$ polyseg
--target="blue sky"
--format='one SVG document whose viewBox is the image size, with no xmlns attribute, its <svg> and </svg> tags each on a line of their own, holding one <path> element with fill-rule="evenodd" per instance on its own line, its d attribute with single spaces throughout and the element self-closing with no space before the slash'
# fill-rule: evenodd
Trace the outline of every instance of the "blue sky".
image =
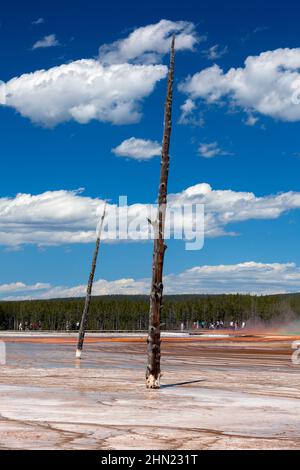
<svg viewBox="0 0 300 470">
<path fill-rule="evenodd" d="M 177 50 L 169 192 L 179 194 L 193 186 L 206 183 L 212 187 L 208 211 L 217 197 L 225 207 L 217 210 L 220 233 L 206 237 L 202 251 L 186 251 L 183 241 L 169 241 L 165 267 L 167 292 L 278 292 L 297 291 L 300 279 L 300 257 L 298 246 L 300 195 L 299 177 L 300 169 L 300 114 L 300 105 L 291 103 L 287 106 L 293 84 L 297 82 L 300 67 L 299 30 L 298 20 L 300 7 L 289 1 L 271 4 L 254 1 L 249 5 L 231 1 L 184 2 L 184 8 L 179 3 L 154 1 L 148 6 L 135 1 L 106 3 L 88 1 L 17 2 L 13 0 L 2 5 L 0 16 L 0 78 L 6 85 L 9 94 L 6 103 L 0 106 L 1 138 L 0 233 L 0 298 L 28 298 L 83 294 L 93 249 L 91 236 L 88 243 L 72 242 L 65 236 L 59 235 L 59 210 L 78 203 L 68 192 L 84 188 L 78 197 L 87 208 L 95 201 L 105 199 L 116 205 L 119 195 L 128 195 L 128 203 L 155 203 L 159 174 L 159 158 L 155 156 L 147 161 L 117 156 L 112 150 L 131 137 L 161 142 L 168 55 L 162 45 L 168 43 L 171 26 L 166 37 L 156 44 L 155 59 L 142 57 L 141 53 L 129 58 L 115 41 L 125 40 L 136 30 L 167 20 L 174 25 L 184 20 L 187 35 L 195 40 L 194 44 Z M 81 74 L 76 85 L 72 84 L 71 97 L 60 91 L 61 82 L 56 82 L 40 97 L 37 82 L 37 71 L 44 69 L 46 81 L 56 66 L 66 67 L 82 59 L 90 60 L 93 68 L 103 63 L 106 73 L 110 67 L 129 64 L 122 83 L 112 82 L 116 94 L 125 92 L 131 79 L 134 91 L 127 100 L 131 107 L 116 117 L 106 100 L 110 90 L 93 101 L 94 115 L 86 118 L 91 109 L 79 107 L 87 104 L 86 78 Z M 95 293 L 148 292 L 153 243 L 135 243 L 103 244 L 97 270 Z M 153 82 L 137 96 L 136 90 L 145 85 L 145 79 L 132 75 L 137 64 L 148 70 Z M 268 52 L 259 65 L 245 73 L 244 60 Z M 48 193 L 50 202 L 57 191 L 64 191 L 63 197 L 47 209 L 47 202 L 41 206 L 41 195 Z M 191 82 L 193 76 L 214 66 L 222 72 L 212 80 L 202 75 Z M 183 119 L 182 108 L 187 99 L 193 101 L 194 111 Z M 71 221 L 73 231 L 86 229 L 77 220 L 80 210 Z M 98 48 L 104 45 L 118 57 L 112 61 Z M 70 107 L 67 101 L 74 99 L 77 107 L 74 119 L 69 117 Z M 224 223 L 224 212 L 229 203 L 233 222 Z M 210 158 L 201 152 L 209 144 L 216 154 Z M 246 193 L 253 193 L 255 207 L 247 202 Z M 25 83 L 22 74 L 34 73 Z M 40 238 L 39 232 L 45 229 L 48 236 Z M 54 102 L 56 115 L 50 118 Z M 247 204 L 247 216 L 240 215 Z M 236 236 L 227 236 L 224 232 L 235 232 Z M 154 54 L 148 47 L 142 52 Z M 226 75 L 232 68 L 233 76 Z"/>
</svg>

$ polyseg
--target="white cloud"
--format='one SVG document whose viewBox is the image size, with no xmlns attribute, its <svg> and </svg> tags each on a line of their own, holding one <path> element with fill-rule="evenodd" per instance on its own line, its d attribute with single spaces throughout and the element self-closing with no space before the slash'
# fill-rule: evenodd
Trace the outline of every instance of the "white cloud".
<svg viewBox="0 0 300 470">
<path fill-rule="evenodd" d="M 233 223 L 256 219 L 275 219 L 290 210 L 296 209 L 300 209 L 300 193 L 292 191 L 269 196 L 259 197 L 250 192 L 239 192 L 231 190 L 213 190 L 209 184 L 201 183 L 190 187 L 179 193 L 169 195 L 169 204 L 204 204 L 205 208 L 205 235 L 211 237 L 233 234 L 224 230 L 226 226 Z"/>
<path fill-rule="evenodd" d="M 122 157 L 127 157 L 138 160 L 149 160 L 155 156 L 159 156 L 161 152 L 161 145 L 156 141 L 147 140 L 135 138 L 136 137 L 132 137 L 122 142 L 122 143 L 112 150 L 115 155 Z"/>
<path fill-rule="evenodd" d="M 165 294 L 210 294 L 233 293 L 269 294 L 274 293 L 299 292 L 300 268 L 293 263 L 261 263 L 252 261 L 228 265 L 212 265 L 196 266 L 177 274 L 169 274 L 164 277 Z M 83 297 L 86 293 L 86 284 L 69 287 L 65 286 L 54 286 L 38 283 L 34 286 L 26 285 L 22 283 L 15 283 L 20 286 L 16 290 L 13 284 L 0 285 L 0 294 L 2 299 L 10 300 L 40 298 L 38 299 L 76 297 Z M 102 279 L 96 280 L 93 287 L 93 295 L 133 294 L 149 294 L 150 284 L 150 277 L 141 279 L 126 278 L 109 281 Z"/>
<path fill-rule="evenodd" d="M 154 63 L 159 62 L 164 55 L 169 52 L 170 48 L 172 34 L 176 32 L 176 50 L 192 50 L 199 39 L 196 34 L 193 23 L 182 21 L 175 21 L 162 20 L 157 23 L 135 29 L 127 38 L 119 40 L 111 44 L 106 44 L 100 47 L 99 52 L 99 58 L 102 63 L 111 64 L 136 61 L 144 63 Z"/>
<path fill-rule="evenodd" d="M 17 247 L 24 244 L 33 244 L 41 246 L 74 244 L 75 243 L 90 243 L 95 241 L 96 226 L 103 209 L 103 200 L 85 196 L 77 191 L 49 191 L 38 195 L 20 194 L 13 198 L 0 198 L 0 244 L 9 247 Z M 203 204 L 205 208 L 205 236 L 214 237 L 234 234 L 230 230 L 230 225 L 234 223 L 254 219 L 275 219 L 290 210 L 300 209 L 300 193 L 292 191 L 275 195 L 260 197 L 248 192 L 238 192 L 231 190 L 213 190 L 206 182 L 189 187 L 180 193 L 168 194 L 169 207 L 192 204 Z M 129 206 L 128 211 L 129 224 L 138 214 L 141 220 L 140 236 L 147 238 L 149 228 L 147 220 L 148 212 L 148 205 L 136 203 Z M 115 205 L 109 203 L 107 221 L 111 223 L 114 215 Z M 124 222 L 126 218 L 126 208 L 120 208 L 120 222 Z M 181 221 L 175 217 L 175 232 L 181 230 Z M 108 231 L 103 237 L 107 241 L 111 241 L 112 231 Z M 225 230 L 229 225 L 229 231 Z"/>
<path fill-rule="evenodd" d="M 227 46 L 221 47 L 221 46 L 217 44 L 215 45 L 210 47 L 208 50 L 204 51 L 204 54 L 207 58 L 208 59 L 212 61 L 216 60 L 220 58 L 224 55 L 228 53 L 228 48 Z"/>
<path fill-rule="evenodd" d="M 50 191 L 37 195 L 23 194 L 19 194 L 14 198 L 0 198 L 0 244 L 11 246 L 29 243 L 41 245 L 55 245 L 69 243 L 87 243 L 93 241 L 95 238 L 96 225 L 103 205 L 103 201 L 82 196 L 80 191 L 65 191 Z"/>
<path fill-rule="evenodd" d="M 45 22 L 44 18 L 41 17 L 31 22 L 33 23 L 30 24 L 35 25 L 39 25 L 44 23 Z"/>
<path fill-rule="evenodd" d="M 84 297 L 86 294 L 86 284 L 82 284 L 70 287 L 64 286 L 54 286 L 47 284 L 38 283 L 35 285 L 27 285 L 21 282 L 17 282 L 14 284 L 0 284 L 0 299 L 10 300 L 25 299 L 44 299 L 74 297 Z M 104 279 L 99 279 L 94 282 L 93 289 L 93 294 L 98 295 L 117 294 L 121 295 L 138 294 L 143 294 L 147 291 L 148 285 L 148 280 L 140 280 L 128 279 L 118 279 L 114 281 L 108 281 Z"/>
<path fill-rule="evenodd" d="M 5 87 L 6 97 L 6 105 L 15 108 L 22 116 L 30 118 L 32 122 L 41 124 L 45 126 L 54 126 L 65 121 L 74 120 L 80 123 L 86 123 L 93 119 L 105 122 L 111 122 L 115 124 L 120 124 L 137 122 L 141 118 L 140 105 L 141 101 L 153 91 L 156 82 L 164 78 L 167 73 L 167 68 L 162 65 L 140 65 L 122 64 L 105 67 L 96 60 L 80 60 L 46 70 L 41 70 L 15 78 L 0 87 Z"/>
<path fill-rule="evenodd" d="M 187 99 L 184 103 L 180 108 L 184 116 L 185 117 L 186 117 L 194 110 L 196 106 L 195 104 L 191 99 Z"/>
<path fill-rule="evenodd" d="M 176 293 L 179 289 L 181 293 L 207 293 L 211 294 L 232 293 L 251 293 L 266 294 L 299 291 L 300 272 L 300 268 L 293 263 L 267 263 L 245 262 L 231 265 L 201 266 L 197 266 L 187 270 L 177 275 L 170 275 L 166 277 L 166 293 Z"/>
<path fill-rule="evenodd" d="M 220 148 L 217 142 L 214 142 L 210 143 L 201 143 L 199 147 L 199 155 L 205 158 L 212 158 L 219 155 L 230 155 L 230 153 L 225 151 Z"/>
<path fill-rule="evenodd" d="M 45 70 L 40 70 L 16 77 L 5 83 L 0 84 L 0 98 L 4 95 L 0 103 L 13 108 L 33 122 L 48 127 L 52 127 L 60 123 L 71 120 L 84 124 L 94 119 L 103 122 L 109 122 L 115 124 L 126 124 L 138 122 L 141 118 L 141 105 L 143 100 L 151 94 L 157 82 L 165 78 L 167 74 L 167 66 L 156 64 L 169 51 L 171 34 L 175 32 L 177 35 L 176 50 L 192 50 L 198 40 L 192 23 L 179 21 L 175 22 L 162 20 L 158 23 L 146 26 L 135 30 L 125 39 L 101 47 L 98 59 L 82 59 Z M 52 34 L 35 43 L 33 49 L 59 45 L 56 36 Z"/>
<path fill-rule="evenodd" d="M 21 292 L 27 292 L 32 291 L 34 292 L 40 290 L 44 290 L 48 289 L 52 286 L 51 285 L 47 283 L 37 283 L 33 285 L 27 285 L 21 282 L 14 282 L 16 283 L 4 284 L 0 284 L 0 294 L 4 293 Z"/>
<path fill-rule="evenodd" d="M 239 106 L 247 111 L 254 110 L 264 115 L 285 121 L 298 121 L 300 117 L 300 102 L 299 98 L 300 90 L 300 48 L 290 49 L 286 48 L 262 53 L 258 56 L 250 56 L 246 59 L 244 67 L 232 68 L 226 73 L 216 64 L 186 79 L 179 87 L 181 91 L 187 94 L 192 100 L 203 99 L 210 103 L 218 103 L 222 98 L 227 97 L 231 105 Z"/>
<path fill-rule="evenodd" d="M 53 47 L 61 45 L 60 44 L 55 34 L 51 34 L 46 36 L 36 42 L 32 47 L 33 50 L 40 48 L 46 48 Z"/>
<path fill-rule="evenodd" d="M 180 117 L 178 121 L 179 124 L 188 124 L 192 122 L 193 120 L 193 112 L 196 108 L 197 107 L 194 101 L 188 98 L 180 107 L 181 111 L 181 113 Z"/>
</svg>

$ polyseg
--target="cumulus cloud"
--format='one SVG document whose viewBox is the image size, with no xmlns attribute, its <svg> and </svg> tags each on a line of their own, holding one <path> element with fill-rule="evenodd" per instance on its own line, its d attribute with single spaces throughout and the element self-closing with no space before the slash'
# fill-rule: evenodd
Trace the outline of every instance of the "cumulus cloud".
<svg viewBox="0 0 300 470">
<path fill-rule="evenodd" d="M 98 59 L 82 59 L 45 70 L 40 70 L 16 77 L 5 83 L 0 83 L 0 98 L 4 95 L 4 99 L 0 100 L 0 104 L 11 107 L 35 123 L 48 127 L 52 127 L 60 123 L 71 120 L 84 124 L 92 120 L 117 124 L 128 124 L 138 122 L 142 116 L 141 109 L 142 101 L 151 94 L 157 82 L 165 78 L 167 74 L 167 67 L 158 63 L 169 50 L 171 34 L 175 32 L 177 36 L 176 50 L 192 50 L 198 39 L 193 24 L 181 21 L 175 22 L 163 20 L 158 23 L 136 29 L 126 38 L 101 47 Z M 33 49 L 56 46 L 60 44 L 53 33 L 34 43 Z"/>
<path fill-rule="evenodd" d="M 286 48 L 262 53 L 258 56 L 249 56 L 246 60 L 243 68 L 232 68 L 226 73 L 216 64 L 188 78 L 179 85 L 180 90 L 185 93 L 193 100 L 202 99 L 209 103 L 217 103 L 226 97 L 231 105 L 239 106 L 247 111 L 254 110 L 264 115 L 285 121 L 298 121 L 300 117 L 300 71 L 300 48 L 290 49 Z"/>
<path fill-rule="evenodd" d="M 40 48 L 46 48 L 53 47 L 61 45 L 60 44 L 55 34 L 51 34 L 46 36 L 36 42 L 32 47 L 33 50 Z"/>
<path fill-rule="evenodd" d="M 100 47 L 99 52 L 99 58 L 102 63 L 111 64 L 136 61 L 144 63 L 156 63 L 160 61 L 165 54 L 169 52 L 170 48 L 172 34 L 176 33 L 176 50 L 192 50 L 199 39 L 196 34 L 194 24 L 186 21 L 175 21 L 162 20 L 157 23 L 135 29 L 127 38 L 119 40 L 111 44 L 106 44 Z"/>
<path fill-rule="evenodd" d="M 245 262 L 231 265 L 201 266 L 197 266 L 187 270 L 177 275 L 168 275 L 166 281 L 166 291 L 169 293 L 176 293 L 179 289 L 181 293 L 206 293 L 210 294 L 233 293 L 249 293 L 266 294 L 299 291 L 300 269 L 293 263 L 267 263 Z"/>
<path fill-rule="evenodd" d="M 21 282 L 17 282 L 13 283 L 5 284 L 0 284 L 0 294 L 5 293 L 5 294 L 9 293 L 28 292 L 32 291 L 33 292 L 40 290 L 44 290 L 48 289 L 52 286 L 51 285 L 47 283 L 37 283 L 33 285 L 28 285 Z"/>
<path fill-rule="evenodd" d="M 138 160 L 148 160 L 156 156 L 160 155 L 161 151 L 161 145 L 156 141 L 147 140 L 135 138 L 136 137 L 132 137 L 126 140 L 125 140 L 119 145 L 111 151 L 116 155 L 122 157 L 126 157 Z"/>
<path fill-rule="evenodd" d="M 97 221 L 103 207 L 103 201 L 82 196 L 80 191 L 63 191 L 50 191 L 37 195 L 23 194 L 19 194 L 14 198 L 0 198 L 0 244 L 11 246 L 29 243 L 41 245 L 55 245 L 67 243 L 87 243 L 94 240 Z"/>
<path fill-rule="evenodd" d="M 224 235 L 231 235 L 233 232 L 226 232 L 225 227 L 233 223 L 257 219 L 275 219 L 290 210 L 296 209 L 300 209 L 300 193 L 291 191 L 283 193 L 261 197 L 257 197 L 254 193 L 229 190 L 213 190 L 209 184 L 201 183 L 190 187 L 179 193 L 171 194 L 168 199 L 170 204 L 204 204 L 205 210 L 205 235 L 209 237 L 214 237 Z"/>
<path fill-rule="evenodd" d="M 14 288 L 14 284 L 7 284 L 0 285 L 0 299 L 2 300 L 41 299 L 59 298 L 82 297 L 86 296 L 86 284 L 82 284 L 70 287 L 66 286 L 55 286 L 48 284 L 37 283 L 36 286 L 27 285 L 21 282 L 14 283 L 19 287 Z M 94 282 L 93 287 L 93 295 L 101 295 L 114 294 L 118 295 L 137 294 L 144 294 L 147 290 L 148 284 L 148 280 L 136 280 L 129 278 L 125 278 L 112 281 L 108 281 L 104 279 L 99 279 Z"/>
<path fill-rule="evenodd" d="M 164 78 L 167 73 L 167 68 L 162 65 L 144 65 L 118 64 L 105 67 L 96 60 L 80 60 L 52 68 L 48 70 L 41 70 L 15 78 L 0 87 L 5 87 L 6 99 L 6 105 L 16 109 L 22 116 L 30 118 L 32 122 L 41 124 L 45 126 L 54 126 L 65 121 L 74 120 L 82 124 L 94 119 L 105 122 L 111 122 L 115 124 L 121 124 L 137 122 L 141 118 L 140 105 L 141 101 L 153 91 L 156 82 Z"/>
<path fill-rule="evenodd" d="M 201 143 L 198 150 L 199 151 L 199 155 L 205 158 L 212 158 L 219 155 L 230 155 L 230 153 L 225 151 L 220 148 L 217 142 L 213 142 L 211 143 Z"/>
<path fill-rule="evenodd" d="M 25 244 L 32 244 L 43 246 L 95 242 L 96 226 L 102 213 L 104 201 L 100 199 L 85 196 L 79 191 L 62 191 L 49 191 L 38 195 L 20 194 L 13 198 L 0 198 L 0 244 L 10 247 L 15 247 Z M 230 225 L 234 223 L 254 219 L 276 219 L 288 211 L 300 208 L 300 193 L 292 191 L 278 194 L 259 197 L 250 192 L 239 192 L 231 190 L 214 190 L 207 183 L 201 183 L 190 187 L 179 193 L 170 194 L 168 199 L 170 208 L 174 208 L 184 205 L 204 205 L 205 211 L 205 236 L 210 237 L 233 235 Z M 107 211 L 107 228 L 103 235 L 104 241 L 113 242 L 113 231 L 116 209 L 121 228 L 128 219 L 129 233 L 132 239 L 138 231 L 137 239 L 148 239 L 149 227 L 147 220 L 149 216 L 149 207 L 155 215 L 155 206 L 136 203 L 125 207 L 118 208 L 113 204 L 108 204 Z M 174 233 L 180 232 L 182 228 L 182 219 L 174 215 Z M 139 227 L 130 224 L 135 219 L 139 219 Z M 124 238 L 124 232 L 120 231 L 120 239 Z"/>
<path fill-rule="evenodd" d="M 298 292 L 300 279 L 300 268 L 293 263 L 264 263 L 251 261 L 236 264 L 222 265 L 212 265 L 196 266 L 179 273 L 166 275 L 164 279 L 165 294 L 208 294 L 235 293 L 268 294 L 292 292 Z M 87 289 L 85 284 L 73 286 L 55 286 L 39 283 L 34 286 L 26 285 L 22 283 L 15 283 L 21 286 L 17 289 L 11 288 L 12 284 L 0 285 L 0 298 L 8 300 L 40 298 L 38 299 L 77 297 L 84 297 Z M 126 295 L 149 294 L 150 284 L 150 278 L 137 279 L 129 278 L 124 278 L 111 281 L 100 279 L 95 281 L 93 288 L 93 295 L 116 295 L 121 294 Z"/>
</svg>

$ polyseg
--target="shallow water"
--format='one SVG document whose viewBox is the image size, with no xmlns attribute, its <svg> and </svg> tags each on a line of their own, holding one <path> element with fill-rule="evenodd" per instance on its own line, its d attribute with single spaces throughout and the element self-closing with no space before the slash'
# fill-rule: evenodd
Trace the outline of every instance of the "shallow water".
<svg viewBox="0 0 300 470">
<path fill-rule="evenodd" d="M 300 449 L 300 366 L 293 365 L 290 358 L 290 339 L 279 341 L 273 338 L 266 341 L 249 338 L 181 341 L 162 342 L 162 388 L 158 391 L 146 390 L 144 382 L 146 353 L 146 342 L 109 342 L 85 343 L 81 362 L 74 359 L 76 344 L 62 343 L 60 339 L 56 343 L 12 342 L 7 337 L 7 365 L 1 367 L 0 380 L 0 448 L 7 449 Z"/>
<path fill-rule="evenodd" d="M 101 343 L 101 351 L 98 345 L 86 345 L 83 350 L 83 356 L 84 360 L 79 360 L 75 359 L 75 352 L 76 346 L 73 344 L 49 344 L 45 343 L 41 344 L 38 343 L 6 342 L 6 365 L 14 367 L 54 369 L 52 368 L 81 368 L 90 369 L 102 367 L 103 368 L 111 368 L 115 365 L 119 368 L 138 368 L 140 364 L 134 362 L 134 355 L 127 354 L 125 359 L 121 350 L 119 354 L 117 350 L 125 348 L 123 344 L 115 343 Z M 113 348 L 114 354 L 110 354 Z"/>
</svg>

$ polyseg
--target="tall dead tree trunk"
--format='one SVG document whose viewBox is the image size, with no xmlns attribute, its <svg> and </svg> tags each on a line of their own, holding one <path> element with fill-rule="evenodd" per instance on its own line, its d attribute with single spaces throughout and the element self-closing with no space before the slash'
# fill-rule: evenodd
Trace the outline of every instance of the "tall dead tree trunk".
<svg viewBox="0 0 300 470">
<path fill-rule="evenodd" d="M 165 105 L 164 118 L 164 131 L 162 145 L 160 180 L 158 198 L 158 209 L 157 220 L 152 224 L 155 228 L 155 234 L 153 258 L 152 273 L 152 281 L 150 297 L 149 328 L 147 343 L 148 361 L 146 373 L 146 387 L 152 389 L 156 389 L 160 387 L 160 377 L 161 373 L 160 366 L 160 359 L 161 355 L 160 348 L 161 343 L 160 334 L 160 319 L 162 306 L 163 292 L 163 270 L 164 256 L 166 248 L 164 237 L 167 199 L 167 189 L 169 169 L 169 153 L 171 130 L 172 100 L 173 96 L 174 65 L 175 43 L 175 36 L 173 36 L 171 45 L 170 62 L 168 77 L 167 94 Z"/>
<path fill-rule="evenodd" d="M 95 249 L 92 261 L 92 265 L 88 281 L 86 297 L 79 331 L 78 338 L 76 353 L 76 358 L 80 359 L 82 351 L 84 339 L 89 312 L 90 304 L 95 272 L 98 255 L 103 225 L 106 212 L 106 202 L 105 204 L 103 214 L 101 218 L 99 229 L 97 236 Z"/>
</svg>

